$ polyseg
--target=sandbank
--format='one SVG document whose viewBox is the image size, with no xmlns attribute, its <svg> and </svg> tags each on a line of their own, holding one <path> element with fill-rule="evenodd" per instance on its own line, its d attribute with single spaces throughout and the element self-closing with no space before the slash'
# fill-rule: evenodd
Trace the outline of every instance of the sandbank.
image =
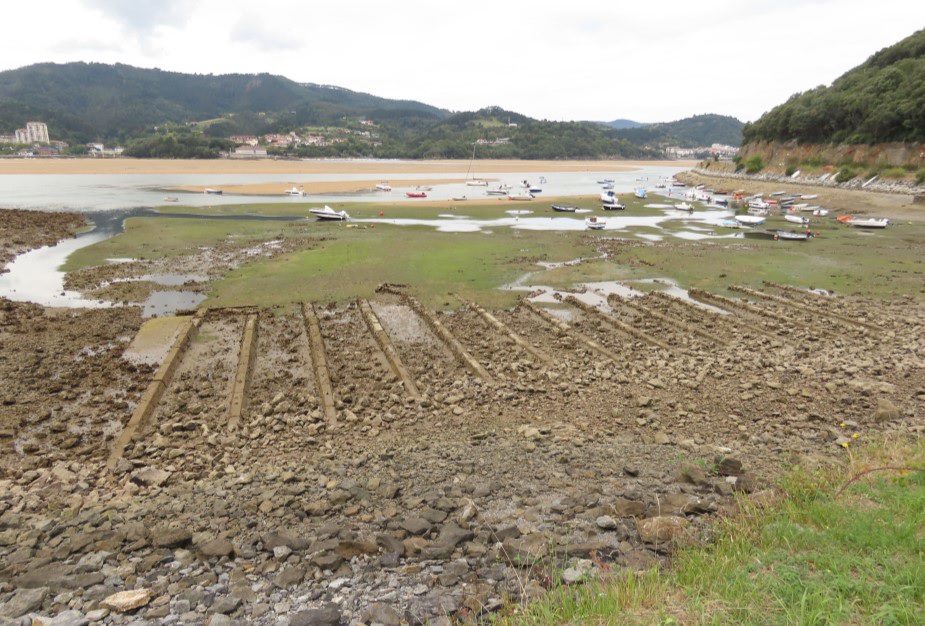
<svg viewBox="0 0 925 626">
<path fill-rule="evenodd" d="M 357 193 L 369 192 L 375 189 L 375 185 L 381 182 L 381 178 L 357 181 L 339 181 L 307 182 L 285 181 L 269 183 L 241 184 L 223 184 L 219 186 L 223 193 L 239 195 L 258 195 L 263 196 L 282 195 L 288 190 L 294 188 L 308 194 L 319 195 L 324 194 Z M 393 192 L 383 192 L 383 194 L 395 194 L 395 196 L 404 198 L 404 190 L 410 190 L 417 186 L 427 186 L 457 183 L 463 183 L 466 179 L 456 178 L 439 179 L 403 180 L 393 183 Z M 198 185 L 178 186 L 166 188 L 167 191 L 204 192 L 206 186 Z"/>
</svg>

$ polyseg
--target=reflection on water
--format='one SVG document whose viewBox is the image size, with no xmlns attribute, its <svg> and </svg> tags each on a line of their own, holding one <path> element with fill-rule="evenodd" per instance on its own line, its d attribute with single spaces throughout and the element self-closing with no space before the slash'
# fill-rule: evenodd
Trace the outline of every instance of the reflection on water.
<svg viewBox="0 0 925 626">
<path fill-rule="evenodd" d="M 179 291 L 153 291 L 143 304 L 143 317 L 147 318 L 157 316 L 173 315 L 178 311 L 195 309 L 206 299 L 205 295 L 197 292 Z"/>
<path fill-rule="evenodd" d="M 21 302 L 33 302 L 44 306 L 55 307 L 92 308 L 110 306 L 110 303 L 84 298 L 79 292 L 64 290 L 65 273 L 59 269 L 73 252 L 107 238 L 109 234 L 94 231 L 71 239 L 66 239 L 53 246 L 45 246 L 19 255 L 7 266 L 8 272 L 0 275 L 0 296 Z"/>
</svg>

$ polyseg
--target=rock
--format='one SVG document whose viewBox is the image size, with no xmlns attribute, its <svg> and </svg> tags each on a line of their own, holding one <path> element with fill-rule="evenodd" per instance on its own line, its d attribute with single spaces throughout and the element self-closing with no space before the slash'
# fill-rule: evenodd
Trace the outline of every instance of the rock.
<svg viewBox="0 0 925 626">
<path fill-rule="evenodd" d="M 678 482 L 682 482 L 698 486 L 706 486 L 710 485 L 710 481 L 705 469 L 697 465 L 687 464 L 681 468 Z"/>
<path fill-rule="evenodd" d="M 280 588 L 285 589 L 298 584 L 301 583 L 305 576 L 305 568 L 301 566 L 293 566 L 286 568 L 277 575 L 273 580 L 273 584 Z"/>
<path fill-rule="evenodd" d="M 618 523 L 609 515 L 603 515 L 596 518 L 595 522 L 598 528 L 605 530 L 613 530 L 619 527 Z"/>
<path fill-rule="evenodd" d="M 171 476 L 171 473 L 166 471 L 155 468 L 145 468 L 135 472 L 131 476 L 131 481 L 142 486 L 150 486 L 159 487 L 166 483 Z"/>
<path fill-rule="evenodd" d="M 876 409 L 873 418 L 876 423 L 880 423 L 898 420 L 901 418 L 901 413 L 898 407 L 889 400 L 884 398 L 880 398 Z"/>
<path fill-rule="evenodd" d="M 646 506 L 644 502 L 636 500 L 631 500 L 623 498 L 617 498 L 610 506 L 613 514 L 620 518 L 633 517 L 640 517 L 644 515 L 646 510 Z"/>
<path fill-rule="evenodd" d="M 226 615 L 221 613 L 215 613 L 209 617 L 209 618 L 205 623 L 206 626 L 230 626 L 234 623 L 232 619 Z"/>
<path fill-rule="evenodd" d="M 333 603 L 327 603 L 322 607 L 298 612 L 292 615 L 289 620 L 289 626 L 339 626 L 341 623 L 341 612 L 339 607 Z"/>
<path fill-rule="evenodd" d="M 226 539 L 217 538 L 201 545 L 198 549 L 201 554 L 206 557 L 229 557 L 234 555 L 235 551 L 234 545 Z"/>
<path fill-rule="evenodd" d="M 594 570 L 594 564 L 591 560 L 585 559 L 580 559 L 570 567 L 565 569 L 562 573 L 562 582 L 566 584 L 574 584 L 587 581 L 591 576 Z"/>
<path fill-rule="evenodd" d="M 148 589 L 131 590 L 118 592 L 107 597 L 100 603 L 100 606 L 117 612 L 124 613 L 147 605 L 151 600 L 153 596 L 153 592 Z"/>
<path fill-rule="evenodd" d="M 176 548 L 185 546 L 191 543 L 192 539 L 192 534 L 189 530 L 185 529 L 162 527 L 156 527 L 151 531 L 150 540 L 155 547 Z"/>
<path fill-rule="evenodd" d="M 513 565 L 520 566 L 527 566 L 532 565 L 548 556 L 549 547 L 547 537 L 541 533 L 535 533 L 523 537 L 513 538 L 509 538 L 502 543 L 502 552 Z"/>
<path fill-rule="evenodd" d="M 335 549 L 338 555 L 348 560 L 360 555 L 373 555 L 379 553 L 379 547 L 376 542 L 368 541 L 341 541 Z"/>
<path fill-rule="evenodd" d="M 399 626 L 402 622 L 400 614 L 390 605 L 382 602 L 375 602 L 368 605 L 363 611 L 360 618 L 363 623 L 376 624 L 380 624 L 383 626 Z"/>
<path fill-rule="evenodd" d="M 235 611 L 242 604 L 242 600 L 240 598 L 232 596 L 226 596 L 217 598 L 210 608 L 215 614 L 229 614 Z"/>
<path fill-rule="evenodd" d="M 716 471 L 720 476 L 737 476 L 742 474 L 743 468 L 742 462 L 736 459 L 728 457 L 718 457 L 715 459 Z"/>
<path fill-rule="evenodd" d="M 403 520 L 400 525 L 406 531 L 414 535 L 421 535 L 431 529 L 431 523 L 424 519 L 419 517 L 410 517 Z"/>
<path fill-rule="evenodd" d="M 41 587 L 32 589 L 18 589 L 6 603 L 0 606 L 0 617 L 13 618 L 17 618 L 40 609 L 50 590 L 46 587 Z"/>
<path fill-rule="evenodd" d="M 49 622 L 48 621 L 47 626 L 86 626 L 89 624 L 89 620 L 80 611 L 74 610 L 67 610 L 59 613 Z"/>
<path fill-rule="evenodd" d="M 670 542 L 682 533 L 689 524 L 688 520 L 682 517 L 668 516 L 660 516 L 636 521 L 637 530 L 642 541 L 649 544 L 660 544 Z"/>
<path fill-rule="evenodd" d="M 660 431 L 653 434 L 653 440 L 655 444 L 660 445 L 667 445 L 671 443 L 671 440 L 666 433 Z"/>
</svg>

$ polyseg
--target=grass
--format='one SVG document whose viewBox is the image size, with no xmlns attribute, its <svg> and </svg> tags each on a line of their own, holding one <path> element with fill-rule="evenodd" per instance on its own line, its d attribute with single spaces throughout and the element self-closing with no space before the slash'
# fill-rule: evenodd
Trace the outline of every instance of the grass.
<svg viewBox="0 0 925 626">
<path fill-rule="evenodd" d="M 716 538 L 711 544 L 684 547 L 676 553 L 668 569 L 605 575 L 602 581 L 575 587 L 558 587 L 542 600 L 496 620 L 512 626 L 554 624 L 925 624 L 925 440 L 919 439 L 893 439 L 850 449 L 846 465 L 819 471 L 795 468 L 780 480 L 777 504 L 763 508 L 743 500 L 739 516 L 718 522 Z"/>
<path fill-rule="evenodd" d="M 231 205 L 206 209 L 209 214 L 242 215 L 241 220 L 134 218 L 127 221 L 125 233 L 76 252 L 65 265 L 65 271 L 105 263 L 106 258 L 170 258 L 227 242 L 242 247 L 277 238 L 300 240 L 299 251 L 271 258 L 257 257 L 214 283 L 208 304 L 214 306 L 251 304 L 272 305 L 296 301 L 339 302 L 372 295 L 376 285 L 385 282 L 410 284 L 418 297 L 433 307 L 453 302 L 447 295 L 451 291 L 490 306 L 509 306 L 520 295 L 497 288 L 534 271 L 523 284 L 566 288 L 582 282 L 670 277 L 683 287 L 721 291 L 734 282 L 759 288 L 764 280 L 883 298 L 902 293 L 921 298 L 925 293 L 920 278 L 925 260 L 925 224 L 899 224 L 885 231 L 864 232 L 844 227 L 830 218 L 812 226 L 821 235 L 808 243 L 730 238 L 690 242 L 671 236 L 686 227 L 680 220 L 663 222 L 661 228 L 636 228 L 624 231 L 532 231 L 500 227 L 477 233 L 439 233 L 432 228 L 368 224 L 319 223 L 312 221 L 278 222 L 243 219 L 247 215 L 305 216 L 307 203 Z M 430 218 L 449 213 L 480 219 L 507 217 L 506 209 L 532 209 L 535 216 L 553 215 L 548 199 L 514 203 L 492 200 L 431 204 L 336 204 L 358 220 L 369 218 Z M 643 206 L 649 203 L 672 203 L 677 198 L 640 200 L 626 196 L 626 215 L 660 215 L 661 211 Z M 578 258 L 591 259 L 581 264 L 542 272 L 536 261 L 565 261 Z M 597 207 L 597 198 L 574 198 L 569 201 L 581 207 Z M 663 240 L 654 244 L 637 238 L 638 233 L 658 234 Z M 768 227 L 794 228 L 777 216 L 768 220 Z M 170 206 L 162 210 L 187 213 L 204 210 Z M 598 240 L 603 240 L 609 256 L 601 260 Z"/>
</svg>

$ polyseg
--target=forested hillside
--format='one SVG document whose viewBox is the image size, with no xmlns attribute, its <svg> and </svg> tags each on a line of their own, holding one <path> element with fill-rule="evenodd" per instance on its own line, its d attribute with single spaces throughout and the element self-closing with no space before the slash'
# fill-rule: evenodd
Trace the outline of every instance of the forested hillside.
<svg viewBox="0 0 925 626">
<path fill-rule="evenodd" d="M 715 143 L 734 146 L 741 144 L 743 123 L 734 117 L 708 114 L 691 117 L 673 122 L 652 124 L 634 128 L 618 129 L 618 136 L 634 144 L 656 146 L 678 146 L 684 148 L 691 148 L 711 145 Z"/>
<path fill-rule="evenodd" d="M 776 107 L 744 129 L 744 143 L 763 141 L 779 142 L 867 144 L 897 142 L 925 142 L 925 30 L 921 30 L 896 44 L 877 52 L 864 63 L 841 76 L 828 87 L 823 86 L 792 96 L 787 102 Z"/>
</svg>

